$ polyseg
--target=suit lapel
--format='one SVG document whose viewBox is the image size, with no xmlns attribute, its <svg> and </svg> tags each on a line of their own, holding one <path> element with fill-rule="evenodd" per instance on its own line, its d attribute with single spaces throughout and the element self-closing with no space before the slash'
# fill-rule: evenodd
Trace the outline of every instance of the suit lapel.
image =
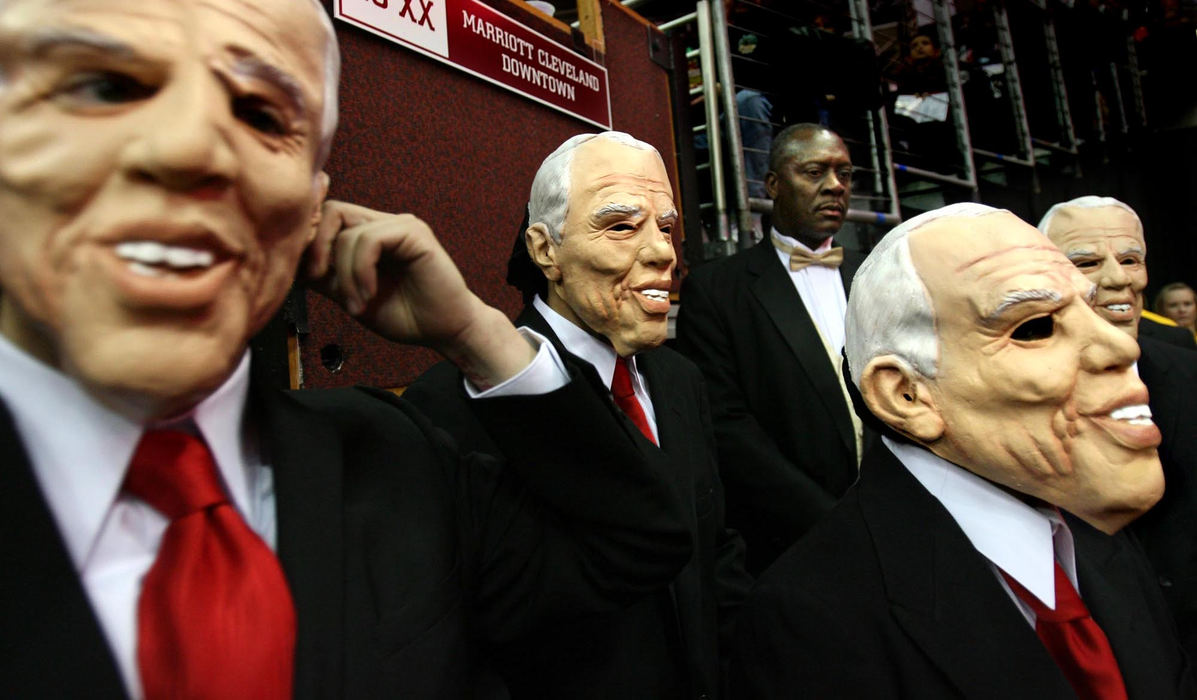
<svg viewBox="0 0 1197 700">
<path fill-rule="evenodd" d="M 1160 342 L 1149 338 L 1139 338 L 1141 353 L 1137 364 L 1139 376 L 1151 392 L 1149 402 L 1153 419 L 1165 437 L 1181 434 L 1177 429 L 1176 423 L 1185 412 L 1178 407 L 1179 395 L 1176 391 L 1159 390 L 1168 385 L 1169 379 L 1167 362 L 1161 362 L 1154 347 Z M 1166 449 L 1174 449 L 1172 444 L 1162 446 Z"/>
<path fill-rule="evenodd" d="M 29 697 L 123 697 L 126 692 L 104 635 L 39 486 L 14 425 L 6 409 L 0 403 L 0 467 L 3 473 L 0 489 L 0 547 L 0 639 L 0 684 L 15 695 Z"/>
<path fill-rule="evenodd" d="M 750 283 L 752 293 L 762 306 L 793 353 L 801 369 L 815 386 L 818 399 L 835 420 L 841 441 L 854 454 L 856 449 L 854 429 L 843 397 L 843 391 L 815 325 L 796 290 L 787 272 L 779 262 L 771 242 L 767 238 L 748 253 L 748 271 L 753 278 Z M 776 371 L 785 372 L 787 368 L 779 367 Z"/>
<path fill-rule="evenodd" d="M 674 382 L 672 369 L 659 353 L 651 350 L 637 355 L 637 367 L 644 375 L 652 400 L 657 426 L 659 441 L 663 449 L 667 452 L 681 454 L 677 448 L 685 445 L 697 436 L 689 434 L 680 407 L 681 403 L 673 390 Z"/>
<path fill-rule="evenodd" d="M 1133 554 L 1126 536 L 1108 536 L 1070 515 L 1065 515 L 1076 542 L 1078 583 L 1082 598 L 1109 641 L 1130 694 L 1146 697 L 1168 697 L 1173 693 L 1172 678 L 1160 673 L 1161 659 L 1167 659 L 1173 650 L 1160 647 L 1159 622 L 1146 614 L 1152 608 L 1145 599 L 1138 575 L 1143 569 L 1143 563 Z"/>
<path fill-rule="evenodd" d="M 257 416 L 264 417 L 258 427 L 263 437 L 264 457 L 273 468 L 276 502 L 278 554 L 287 577 L 298 615 L 298 635 L 296 653 L 295 697 L 333 697 L 343 692 L 341 654 L 343 646 L 342 521 L 342 460 L 340 436 L 304 407 L 279 392 L 263 392 L 255 396 Z"/>
<path fill-rule="evenodd" d="M 896 621 L 937 668 L 960 689 L 962 696 L 971 698 L 1072 697 L 1072 691 L 1035 634 L 997 580 L 987 561 L 977 552 L 943 506 L 921 486 L 887 449 L 877 446 L 861 469 L 860 505 L 876 548 L 892 613 Z M 1055 689 L 1055 693 L 1045 696 L 1044 689 Z"/>
</svg>

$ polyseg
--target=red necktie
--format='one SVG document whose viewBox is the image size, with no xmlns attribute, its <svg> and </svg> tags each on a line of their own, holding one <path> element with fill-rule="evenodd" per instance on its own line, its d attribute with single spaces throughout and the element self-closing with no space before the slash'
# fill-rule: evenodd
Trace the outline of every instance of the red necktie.
<svg viewBox="0 0 1197 700">
<path fill-rule="evenodd" d="M 658 444 L 649 425 L 644 409 L 636 397 L 632 385 L 627 358 L 617 357 L 611 388 L 612 394 L 615 402 L 649 440 L 656 444 Z"/>
<path fill-rule="evenodd" d="M 229 502 L 219 482 L 212 458 L 203 439 L 174 430 L 151 430 L 144 435 L 134 455 L 125 483 L 126 491 L 142 499 L 170 519 L 154 563 L 143 582 L 138 608 L 138 662 L 146 698 L 290 698 L 296 622 L 291 596 L 279 562 L 267 545 L 250 529 Z"/>
<path fill-rule="evenodd" d="M 1052 657 L 1063 672 L 1081 700 L 1126 700 L 1127 695 L 1121 674 L 1107 638 L 1090 614 L 1058 562 L 1055 567 L 1056 610 L 1049 609 L 1031 593 L 1003 572 L 1003 576 L 1017 595 L 1032 608 L 1036 616 L 1036 632 Z"/>
</svg>

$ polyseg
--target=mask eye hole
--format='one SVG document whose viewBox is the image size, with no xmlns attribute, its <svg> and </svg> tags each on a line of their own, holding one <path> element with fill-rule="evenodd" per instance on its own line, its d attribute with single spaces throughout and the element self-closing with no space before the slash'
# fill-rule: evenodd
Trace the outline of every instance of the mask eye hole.
<svg viewBox="0 0 1197 700">
<path fill-rule="evenodd" d="M 1044 339 L 1050 337 L 1054 331 L 1054 319 L 1050 316 L 1044 316 L 1026 321 L 1015 328 L 1011 335 L 1011 339 L 1017 341 L 1032 341 Z"/>
</svg>

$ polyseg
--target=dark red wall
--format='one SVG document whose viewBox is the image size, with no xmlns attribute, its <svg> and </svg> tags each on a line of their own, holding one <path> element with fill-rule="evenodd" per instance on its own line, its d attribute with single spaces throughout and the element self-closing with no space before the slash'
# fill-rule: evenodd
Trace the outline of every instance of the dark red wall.
<svg viewBox="0 0 1197 700">
<path fill-rule="evenodd" d="M 505 284 L 506 262 L 522 219 L 532 176 L 543 157 L 571 135 L 597 128 L 349 25 L 335 22 L 342 53 L 340 125 L 327 169 L 333 179 L 329 196 L 386 211 L 411 212 L 428 223 L 461 269 L 471 287 L 483 299 L 513 316 L 520 307 L 519 295 Z M 391 344 L 368 332 L 322 296 L 308 291 L 306 301 L 309 333 L 299 336 L 304 388 L 363 383 L 391 388 L 404 386 L 439 358 L 430 351 Z M 602 6 L 607 56 L 596 58 L 608 68 L 614 129 L 628 132 L 656 146 L 664 157 L 677 192 L 668 72 L 649 58 L 649 28 L 641 18 L 608 0 Z M 565 44 L 574 45 L 573 38 L 510 0 L 487 0 L 489 4 Z M 334 373 L 322 365 L 321 350 L 342 356 L 344 364 Z"/>
</svg>

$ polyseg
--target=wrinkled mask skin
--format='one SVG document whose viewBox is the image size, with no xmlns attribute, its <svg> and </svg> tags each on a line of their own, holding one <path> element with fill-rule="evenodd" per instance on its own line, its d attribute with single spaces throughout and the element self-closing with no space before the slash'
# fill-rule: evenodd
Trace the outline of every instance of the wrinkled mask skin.
<svg viewBox="0 0 1197 700">
<path fill-rule="evenodd" d="M 660 346 L 666 339 L 670 306 L 669 295 L 676 258 L 670 235 L 678 217 L 664 164 L 656 152 L 596 138 L 579 146 L 572 163 L 570 196 L 560 244 L 547 243 L 544 250 L 550 261 L 541 266 L 549 280 L 549 306 L 576 325 L 608 340 L 621 357 Z"/>
<path fill-rule="evenodd" d="M 102 402 L 136 418 L 159 417 L 186 410 L 221 384 L 240 361 L 249 340 L 282 303 L 317 216 L 326 184 L 316 171 L 324 96 L 324 58 L 329 42 L 312 3 L 283 0 L 181 0 L 141 3 L 122 0 L 9 0 L 0 6 L 0 228 L 0 333 L 31 354 L 74 377 Z"/>
<path fill-rule="evenodd" d="M 1003 486 L 1064 508 L 1104 531 L 1114 532 L 1155 503 L 1163 493 L 1163 476 L 1157 452 L 1161 434 L 1149 418 L 1147 390 L 1132 368 L 1139 349 L 1132 339 L 1100 318 L 1088 304 L 1093 285 L 1053 246 L 1033 228 L 1007 212 L 972 218 L 951 218 L 935 221 L 911 234 L 910 253 L 934 306 L 940 353 L 937 379 L 927 380 L 930 400 L 941 422 L 940 431 L 926 433 L 921 441 L 934 453 Z"/>
<path fill-rule="evenodd" d="M 1098 288 L 1094 308 L 1101 317 L 1137 339 L 1138 323 L 1143 307 L 1143 293 L 1148 281 L 1145 259 L 1146 247 L 1142 231 L 1136 217 L 1121 207 L 1063 207 L 1052 217 L 1047 235 L 1065 255 Z"/>
</svg>

